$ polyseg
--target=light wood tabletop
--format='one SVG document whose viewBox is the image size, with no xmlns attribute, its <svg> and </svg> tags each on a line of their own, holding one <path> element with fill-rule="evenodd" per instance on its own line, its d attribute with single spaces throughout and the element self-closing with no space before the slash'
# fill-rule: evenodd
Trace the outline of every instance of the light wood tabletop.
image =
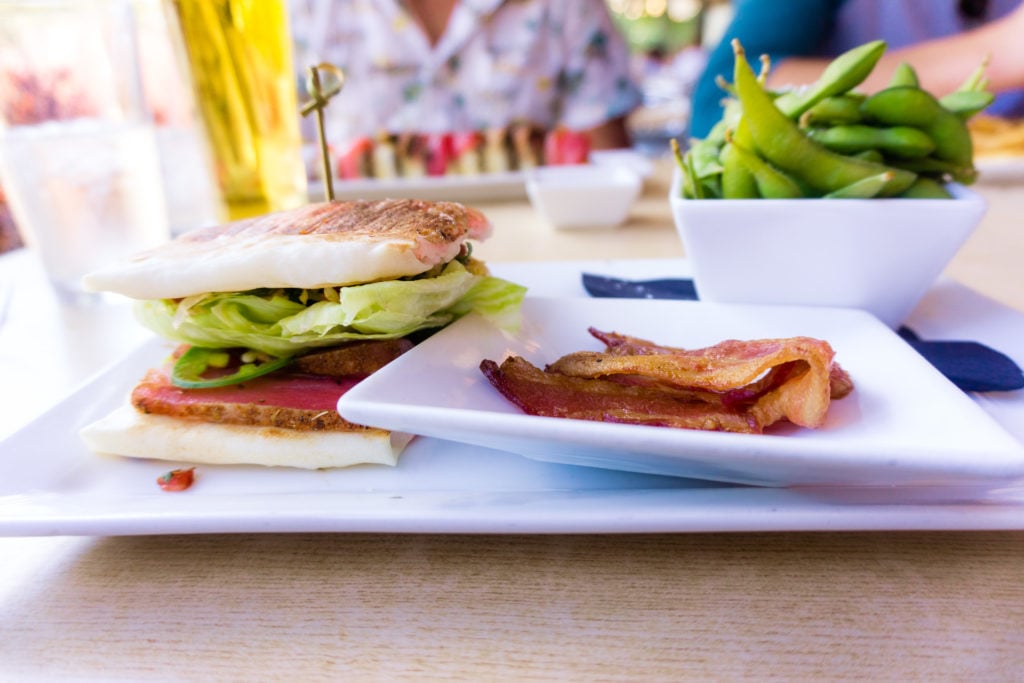
<svg viewBox="0 0 1024 683">
<path fill-rule="evenodd" d="M 262 681 L 267 680 L 630 681 L 725 680 L 1020 681 L 1024 670 L 1024 531 L 814 532 L 541 535 L 329 533 L 20 537 L 0 538 L 0 680 Z M 0 256 L 0 286 L 15 287 L 14 302 L 0 318 L 0 367 L 5 375 L 1 439 L 41 412 L 92 373 L 131 349 L 145 334 L 128 332 L 129 314 L 118 305 L 78 311 L 54 304 L 30 255 Z M 479 204 L 497 226 L 494 237 L 476 250 L 488 262 L 667 258 L 684 256 L 667 208 L 669 163 L 659 163 L 627 225 L 608 231 L 557 232 L 542 223 L 525 200 Z M 1024 193 L 1018 184 L 976 186 L 989 202 L 989 212 L 946 274 L 1023 313 Z M 116 339 L 103 332 L 104 325 L 126 332 Z"/>
</svg>

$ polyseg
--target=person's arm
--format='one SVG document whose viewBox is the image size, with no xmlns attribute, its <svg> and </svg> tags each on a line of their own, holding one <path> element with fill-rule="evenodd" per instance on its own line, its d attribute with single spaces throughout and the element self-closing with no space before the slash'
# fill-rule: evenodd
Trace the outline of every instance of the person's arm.
<svg viewBox="0 0 1024 683">
<path fill-rule="evenodd" d="M 870 76 L 859 88 L 867 92 L 874 92 L 885 87 L 897 65 L 905 61 L 913 66 L 923 87 L 933 93 L 943 95 L 956 89 L 984 59 L 991 57 L 985 75 L 990 81 L 990 89 L 997 92 L 1024 87 L 1024 3 L 1010 14 L 971 31 L 929 41 L 887 52 L 882 57 Z M 776 87 L 812 83 L 830 61 L 826 59 L 789 58 L 774 65 L 768 79 L 769 84 Z"/>
<path fill-rule="evenodd" d="M 690 136 L 702 139 L 722 115 L 721 101 L 725 94 L 715 81 L 719 75 L 731 83 L 734 63 L 731 41 L 735 38 L 740 40 L 749 58 L 756 61 L 759 55 L 768 53 L 775 61 L 785 56 L 813 53 L 829 30 L 841 0 L 741 0 L 736 3 L 734 15 L 721 40 L 712 51 L 693 94 Z M 759 70 L 759 65 L 755 63 L 754 68 Z"/>
<path fill-rule="evenodd" d="M 631 145 L 631 139 L 626 124 L 626 117 L 618 117 L 586 131 L 592 149 L 617 149 L 626 148 Z"/>
</svg>

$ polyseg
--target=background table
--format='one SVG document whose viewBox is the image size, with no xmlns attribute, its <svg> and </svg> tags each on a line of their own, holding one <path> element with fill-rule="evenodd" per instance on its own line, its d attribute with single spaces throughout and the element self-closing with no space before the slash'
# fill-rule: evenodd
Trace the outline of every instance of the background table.
<svg viewBox="0 0 1024 683">
<path fill-rule="evenodd" d="M 551 536 L 312 534 L 0 539 L 0 680 L 51 678 L 147 680 L 399 680 L 519 680 L 844 679 L 1019 680 L 1024 666 L 1024 532 L 906 532 Z M 125 305 L 64 308 L 53 299 L 30 252 L 0 258 L 0 300 L 14 286 L 0 329 L 0 439 L 146 336 L 133 328 Z M 476 251 L 488 262 L 578 259 L 661 258 L 683 255 L 664 201 L 669 167 L 661 164 L 627 226 L 606 232 L 556 232 L 541 223 L 525 201 L 480 205 L 496 224 L 496 235 Z M 1024 250 L 1019 218 L 1024 212 L 1024 193 L 1012 185 L 978 187 L 990 202 L 989 214 L 946 274 L 1024 312 L 1024 290 L 1018 262 Z"/>
</svg>

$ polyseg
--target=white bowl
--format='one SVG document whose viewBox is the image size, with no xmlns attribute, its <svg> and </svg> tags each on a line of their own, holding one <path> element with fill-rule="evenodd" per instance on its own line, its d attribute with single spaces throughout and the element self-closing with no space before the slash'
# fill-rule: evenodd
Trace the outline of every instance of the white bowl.
<svg viewBox="0 0 1024 683">
<path fill-rule="evenodd" d="M 531 170 L 526 177 L 526 190 L 532 204 L 547 222 L 559 229 L 609 228 L 621 225 L 626 219 L 641 190 L 642 180 L 640 174 L 630 167 L 601 164 L 588 165 L 546 166 Z"/>
<path fill-rule="evenodd" d="M 834 306 L 867 310 L 892 328 L 899 326 L 944 269 L 980 221 L 987 207 L 982 197 L 957 184 L 949 186 L 954 199 L 887 199 L 701 200 L 683 199 L 680 194 L 681 177 L 678 170 L 669 196 L 675 223 L 691 265 L 698 296 L 705 301 L 737 303 Z"/>
</svg>

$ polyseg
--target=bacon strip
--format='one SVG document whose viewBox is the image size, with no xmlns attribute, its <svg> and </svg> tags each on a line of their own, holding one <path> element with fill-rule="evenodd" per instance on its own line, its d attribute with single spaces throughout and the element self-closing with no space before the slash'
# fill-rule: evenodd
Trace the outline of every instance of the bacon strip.
<svg viewBox="0 0 1024 683">
<path fill-rule="evenodd" d="M 588 329 L 590 334 L 605 344 L 609 353 L 617 355 L 653 355 L 658 354 L 665 355 L 689 353 L 684 349 L 661 345 L 642 339 L 613 332 L 600 331 L 592 327 Z M 852 380 L 846 371 L 837 363 L 833 361 L 830 371 L 830 379 L 831 399 L 841 399 L 850 393 L 854 386 Z"/>
<path fill-rule="evenodd" d="M 750 433 L 758 427 L 738 411 L 723 407 L 711 411 L 707 405 L 670 392 L 625 385 L 610 381 L 578 378 L 544 372 L 519 356 L 510 356 L 499 365 L 494 361 L 485 359 L 480 366 L 481 370 L 495 388 L 526 413 L 534 415 L 694 429 Z"/>
<path fill-rule="evenodd" d="M 744 341 L 730 340 L 703 349 L 691 350 L 660 346 L 648 341 L 591 329 L 592 334 L 609 346 L 606 353 L 584 351 L 565 355 L 541 371 L 519 357 L 508 358 L 500 365 L 486 360 L 480 369 L 503 395 L 529 414 L 758 433 L 782 419 L 809 428 L 822 427 L 833 394 L 846 395 L 853 387 L 848 375 L 833 363 L 834 352 L 827 342 L 806 337 Z"/>
</svg>

